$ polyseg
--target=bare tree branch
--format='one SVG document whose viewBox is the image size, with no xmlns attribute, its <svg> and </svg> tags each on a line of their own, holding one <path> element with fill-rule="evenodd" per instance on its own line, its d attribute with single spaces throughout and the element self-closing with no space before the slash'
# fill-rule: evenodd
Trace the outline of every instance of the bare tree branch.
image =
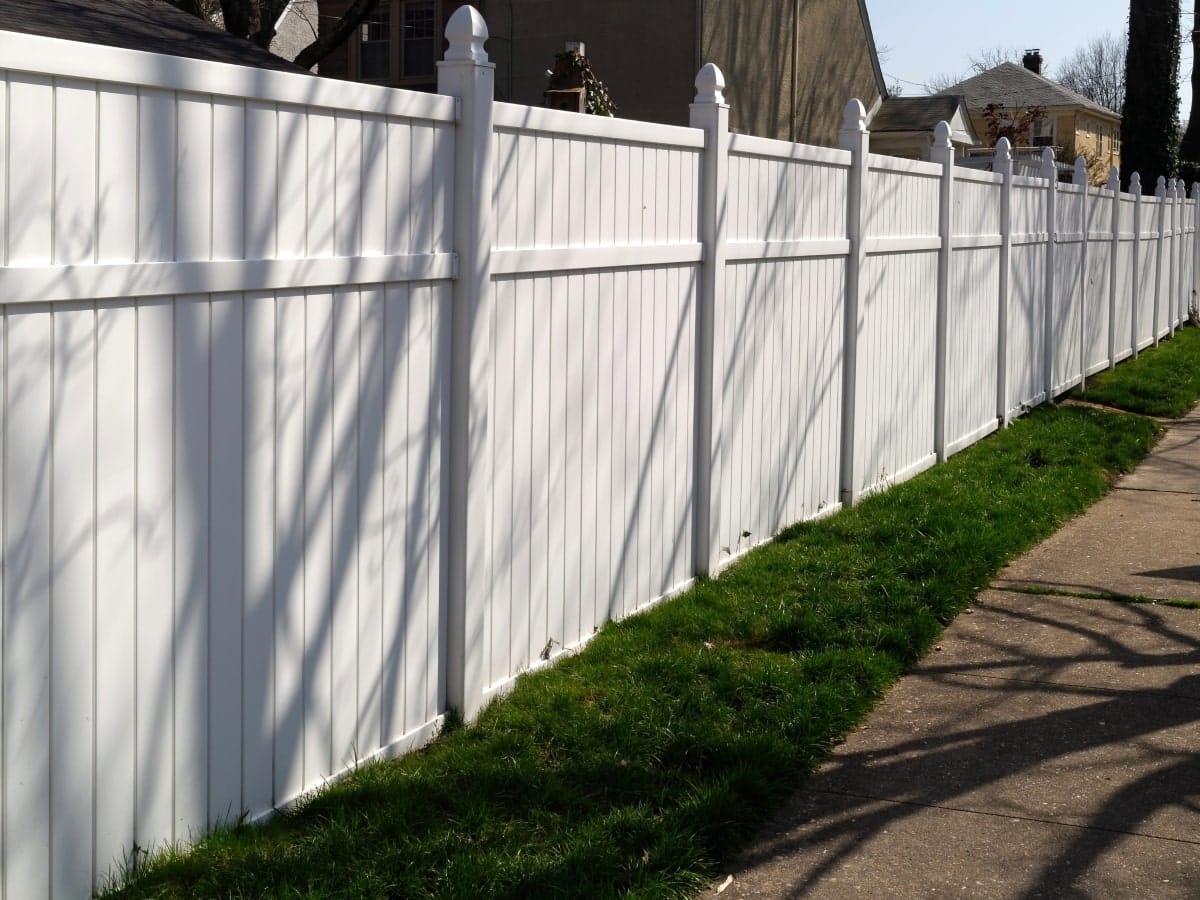
<svg viewBox="0 0 1200 900">
<path fill-rule="evenodd" d="M 1125 89 L 1125 68 L 1126 40 L 1123 34 L 1108 33 L 1097 37 L 1075 51 L 1055 71 L 1057 79 L 1063 85 L 1106 108 L 1119 113 L 1123 108 Z"/>
<path fill-rule="evenodd" d="M 298 54 L 294 63 L 303 68 L 310 69 L 346 40 L 378 4 L 379 0 L 354 0 L 341 19 L 333 28 L 320 34 L 317 39 Z"/>
</svg>

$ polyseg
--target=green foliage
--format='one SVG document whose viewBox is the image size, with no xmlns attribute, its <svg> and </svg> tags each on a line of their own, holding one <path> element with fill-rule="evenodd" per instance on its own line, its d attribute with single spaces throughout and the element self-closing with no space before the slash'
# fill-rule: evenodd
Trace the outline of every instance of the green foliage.
<svg viewBox="0 0 1200 900">
<path fill-rule="evenodd" d="M 617 112 L 617 106 L 610 96 L 607 86 L 595 76 L 588 58 L 575 50 L 568 50 L 555 55 L 555 68 L 548 72 L 548 90 L 583 87 L 585 91 L 585 113 L 611 117 Z"/>
<path fill-rule="evenodd" d="M 1135 361 L 1129 361 L 1113 371 L 1104 371 L 1088 378 L 1086 391 L 1076 391 L 1074 395 L 1090 402 L 1151 416 L 1180 417 L 1192 407 L 1200 396 L 1200 329 L 1186 326 L 1152 353 L 1144 353 Z"/>
<path fill-rule="evenodd" d="M 1144 193 L 1152 193 L 1158 176 L 1172 177 L 1177 170 L 1179 133 L 1178 104 L 1180 9 L 1179 0 L 1131 0 L 1130 9 L 1128 47 L 1126 57 L 1126 88 L 1122 126 L 1121 177 L 1126 186 L 1133 171 L 1141 174 Z"/>
</svg>

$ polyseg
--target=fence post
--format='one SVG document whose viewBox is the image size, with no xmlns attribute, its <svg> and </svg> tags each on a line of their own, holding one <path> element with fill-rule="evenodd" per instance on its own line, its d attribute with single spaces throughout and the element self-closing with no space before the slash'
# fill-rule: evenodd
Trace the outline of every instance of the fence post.
<svg viewBox="0 0 1200 900">
<path fill-rule="evenodd" d="M 1047 180 L 1047 246 L 1044 285 L 1044 309 L 1043 324 L 1044 338 L 1043 357 L 1045 402 L 1053 400 L 1055 347 L 1054 334 L 1054 293 L 1057 234 L 1057 170 L 1053 151 L 1048 146 L 1042 153 L 1041 175 Z"/>
<path fill-rule="evenodd" d="M 720 434 L 713 426 L 714 418 L 719 422 L 720 416 L 714 407 L 714 345 L 716 296 L 726 274 L 726 223 L 728 204 L 729 112 L 723 93 L 725 78 L 718 67 L 710 62 L 701 68 L 695 80 L 696 96 L 690 107 L 690 126 L 705 131 L 705 146 L 701 161 L 699 237 L 704 247 L 696 316 L 695 409 L 695 449 L 693 551 L 695 573 L 710 576 L 717 568 L 720 543 Z"/>
<path fill-rule="evenodd" d="M 1143 192 L 1139 173 L 1133 172 L 1129 184 L 1131 194 L 1135 197 L 1134 206 L 1132 280 L 1132 358 L 1137 359 L 1139 354 L 1138 341 L 1141 265 L 1141 229 Z"/>
<path fill-rule="evenodd" d="M 1167 208 L 1166 216 L 1168 247 L 1168 301 L 1165 303 L 1170 336 L 1174 335 L 1178 309 L 1177 283 L 1179 279 L 1177 255 L 1177 188 L 1175 179 L 1171 178 L 1167 185 Z"/>
<path fill-rule="evenodd" d="M 1197 284 L 1200 283 L 1200 183 L 1193 183 L 1191 195 L 1192 205 L 1192 220 L 1193 232 L 1191 236 L 1192 267 L 1191 272 L 1191 281 L 1188 306 L 1189 317 L 1192 312 L 1200 311 L 1198 300 Z"/>
<path fill-rule="evenodd" d="M 1174 268 L 1173 319 L 1173 325 L 1176 329 L 1182 326 L 1184 295 L 1185 294 L 1183 257 L 1184 249 L 1184 221 L 1183 204 L 1186 197 L 1186 191 L 1182 179 L 1175 179 L 1174 188 L 1173 217 L 1173 264 Z"/>
<path fill-rule="evenodd" d="M 1166 184 L 1165 176 L 1160 175 L 1156 181 L 1155 196 L 1157 201 L 1156 222 L 1155 266 L 1152 325 L 1153 335 L 1153 344 L 1156 348 L 1159 343 L 1160 319 L 1160 311 L 1162 291 L 1162 278 L 1164 243 Z"/>
<path fill-rule="evenodd" d="M 1003 427 L 1009 425 L 1008 382 L 1008 322 L 1009 316 L 1012 232 L 1013 161 L 1010 140 L 1002 136 L 996 143 L 993 161 L 993 172 L 1003 175 L 1001 198 L 1000 230 L 1001 240 L 999 271 L 998 349 L 997 385 L 997 417 Z"/>
<path fill-rule="evenodd" d="M 839 146 L 851 153 L 851 163 L 847 179 L 847 236 L 849 244 L 845 282 L 842 405 L 841 461 L 840 470 L 840 499 L 844 506 L 853 505 L 859 493 L 859 480 L 855 462 L 857 359 L 857 346 L 861 292 L 860 277 L 864 259 L 864 240 L 862 214 L 869 148 L 869 133 L 866 127 L 866 110 L 860 100 L 852 99 L 845 108 L 843 125 L 839 133 Z"/>
<path fill-rule="evenodd" d="M 1115 368 L 1116 360 L 1116 334 L 1115 323 L 1117 304 L 1118 259 L 1120 243 L 1120 184 L 1119 171 L 1116 166 L 1111 166 L 1106 187 L 1112 195 L 1111 214 L 1111 230 L 1112 236 L 1109 271 L 1109 321 L 1108 344 L 1109 369 Z"/>
<path fill-rule="evenodd" d="M 485 686 L 483 644 L 487 598 L 491 595 L 481 561 L 486 553 L 482 520 L 471 521 L 470 511 L 484 508 L 490 480 L 486 452 L 487 410 L 471 411 L 471 384 L 487 383 L 487 310 L 491 289 L 491 253 L 494 241 L 492 213 L 493 178 L 492 153 L 494 69 L 483 46 L 489 35 L 485 20 L 475 8 L 466 4 L 455 11 L 444 29 L 448 47 L 443 61 L 438 62 L 438 92 L 457 98 L 459 115 L 455 137 L 453 232 L 458 266 L 452 296 L 447 452 L 444 456 L 443 497 L 446 505 L 445 604 L 446 704 L 470 719 L 479 711 Z"/>
<path fill-rule="evenodd" d="M 948 299 L 953 230 L 954 154 L 949 123 L 940 120 L 935 128 L 930 160 L 942 166 L 939 197 L 939 232 L 941 243 L 938 256 L 935 349 L 935 400 L 934 441 L 937 460 L 943 463 L 946 458 Z"/>
<path fill-rule="evenodd" d="M 1082 193 L 1077 197 L 1080 207 L 1078 218 L 1082 239 L 1079 273 L 1080 309 L 1079 341 L 1080 355 L 1080 387 L 1086 387 L 1087 351 L 1088 256 L 1089 205 L 1088 200 L 1089 183 L 1086 160 L 1080 155 L 1075 162 L 1073 174 L 1073 185 L 1082 187 Z"/>
</svg>

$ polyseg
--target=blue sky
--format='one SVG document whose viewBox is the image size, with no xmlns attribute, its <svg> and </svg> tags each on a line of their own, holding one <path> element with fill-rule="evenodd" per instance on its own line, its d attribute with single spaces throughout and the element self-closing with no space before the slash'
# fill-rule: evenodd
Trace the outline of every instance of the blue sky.
<svg viewBox="0 0 1200 900">
<path fill-rule="evenodd" d="M 881 62 L 889 84 L 898 79 L 907 95 L 924 93 L 919 84 L 940 73 L 957 74 L 967 70 L 970 56 L 989 47 L 1040 48 L 1052 78 L 1054 66 L 1092 38 L 1109 31 L 1124 31 L 1128 12 L 1128 0 L 1073 0 L 1006 0 L 1002 3 L 973 3 L 962 0 L 923 0 L 917 3 L 900 0 L 866 0 L 873 30 L 880 51 L 889 48 Z M 1181 57 L 1181 94 L 1185 119 L 1190 101 L 1191 46 L 1185 44 Z M 1186 36 L 1192 27 L 1192 3 L 1185 3 L 1181 27 Z"/>
</svg>

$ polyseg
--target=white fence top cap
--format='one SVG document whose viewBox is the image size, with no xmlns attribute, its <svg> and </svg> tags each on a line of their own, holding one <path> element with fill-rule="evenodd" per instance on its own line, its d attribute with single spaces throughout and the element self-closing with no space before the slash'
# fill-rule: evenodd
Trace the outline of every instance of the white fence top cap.
<svg viewBox="0 0 1200 900">
<path fill-rule="evenodd" d="M 952 146 L 951 137 L 951 129 L 949 125 L 946 121 L 942 120 L 936 124 L 934 131 L 934 146 L 942 148 L 947 148 Z"/>
<path fill-rule="evenodd" d="M 454 12 L 448 21 L 445 30 L 445 37 L 449 45 L 444 58 L 447 61 L 465 61 L 483 63 L 489 60 L 483 45 L 489 37 L 489 32 L 485 21 L 479 11 L 470 5 L 463 5 Z"/>
<path fill-rule="evenodd" d="M 1001 136 L 997 141 L 995 145 L 995 159 L 1002 161 L 1011 161 L 1012 157 L 1011 141 L 1006 136 Z"/>
<path fill-rule="evenodd" d="M 866 110 L 862 102 L 857 98 L 849 101 L 844 109 L 844 118 L 842 132 L 866 132 Z"/>
<path fill-rule="evenodd" d="M 725 99 L 723 93 L 726 83 L 725 77 L 719 67 L 715 64 L 710 62 L 701 67 L 695 79 L 696 94 L 694 103 L 725 104 Z"/>
</svg>

